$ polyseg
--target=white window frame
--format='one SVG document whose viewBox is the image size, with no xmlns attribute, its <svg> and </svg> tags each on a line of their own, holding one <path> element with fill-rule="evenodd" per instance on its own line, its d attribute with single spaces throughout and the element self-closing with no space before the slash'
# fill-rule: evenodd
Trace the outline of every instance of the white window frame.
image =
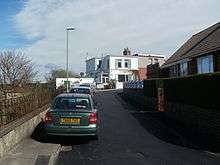
<svg viewBox="0 0 220 165">
<path fill-rule="evenodd" d="M 117 62 L 116 67 L 117 68 L 123 68 L 122 67 L 122 60 L 121 59 L 117 59 L 116 62 Z M 120 63 L 120 67 L 119 67 L 119 63 Z"/>
<path fill-rule="evenodd" d="M 118 82 L 125 82 L 129 81 L 129 75 L 125 74 L 119 74 L 118 77 Z M 124 80 L 123 81 L 119 81 L 119 76 L 124 76 Z"/>
<path fill-rule="evenodd" d="M 213 55 L 208 55 L 204 56 L 197 58 L 197 73 L 200 74 L 206 73 L 210 73 L 214 72 L 214 68 Z M 205 66 L 205 62 L 209 62 L 208 63 L 208 70 L 206 70 L 207 68 L 206 68 L 207 66 Z M 206 60 L 208 61 L 205 61 Z"/>
<path fill-rule="evenodd" d="M 130 68 L 131 66 L 130 67 L 131 61 L 130 59 L 125 59 L 124 62 L 124 68 Z M 126 65 L 127 63 L 127 67 Z"/>
<path fill-rule="evenodd" d="M 188 75 L 188 64 L 186 60 L 185 62 L 181 62 L 180 65 L 180 76 L 184 76 Z"/>
</svg>

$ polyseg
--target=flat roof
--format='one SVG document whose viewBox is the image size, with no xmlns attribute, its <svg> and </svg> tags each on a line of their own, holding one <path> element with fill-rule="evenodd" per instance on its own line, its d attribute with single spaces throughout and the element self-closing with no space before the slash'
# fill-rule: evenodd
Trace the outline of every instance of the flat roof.
<svg viewBox="0 0 220 165">
<path fill-rule="evenodd" d="M 135 54 L 132 56 L 141 57 L 152 57 L 165 58 L 165 55 L 155 54 L 145 54 L 141 53 L 143 54 Z"/>
<path fill-rule="evenodd" d="M 101 61 L 101 57 L 90 57 L 92 58 L 89 57 L 85 60 L 88 61 L 89 61 L 93 59 L 100 59 Z"/>
</svg>

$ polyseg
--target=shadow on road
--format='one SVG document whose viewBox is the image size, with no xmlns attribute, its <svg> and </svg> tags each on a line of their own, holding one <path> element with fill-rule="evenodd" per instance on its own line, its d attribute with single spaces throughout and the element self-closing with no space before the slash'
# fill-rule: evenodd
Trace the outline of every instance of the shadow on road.
<svg viewBox="0 0 220 165">
<path fill-rule="evenodd" d="M 69 146 L 85 144 L 89 143 L 92 139 L 88 137 L 74 137 L 58 136 L 50 136 L 46 135 L 46 133 L 44 129 L 44 123 L 42 122 L 38 124 L 35 129 L 31 136 L 31 138 L 39 142 L 44 143 L 48 143 L 61 144 L 63 146 Z"/>
<path fill-rule="evenodd" d="M 220 145 L 215 138 L 216 137 L 211 137 L 205 134 L 203 134 L 188 127 L 176 121 L 169 119 L 164 113 L 155 111 L 156 110 L 146 111 L 141 111 L 141 110 L 140 106 L 132 104 L 130 104 L 126 98 L 124 98 L 123 94 L 119 93 L 118 92 L 118 97 L 122 100 L 124 108 L 130 111 L 131 113 L 137 120 L 142 126 L 144 128 L 150 133 L 159 139 L 172 144 L 190 148 L 200 150 L 210 151 L 218 153 L 220 152 Z M 142 110 L 143 110 L 147 108 L 143 108 Z"/>
</svg>

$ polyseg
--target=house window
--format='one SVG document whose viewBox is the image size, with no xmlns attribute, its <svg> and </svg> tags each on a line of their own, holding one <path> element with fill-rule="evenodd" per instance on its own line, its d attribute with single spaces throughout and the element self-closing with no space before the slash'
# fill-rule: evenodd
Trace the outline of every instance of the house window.
<svg viewBox="0 0 220 165">
<path fill-rule="evenodd" d="M 118 75 L 118 82 L 124 82 L 128 81 L 128 75 Z"/>
<path fill-rule="evenodd" d="M 102 61 L 100 60 L 99 59 L 97 68 L 99 69 L 101 67 Z"/>
<path fill-rule="evenodd" d="M 212 55 L 208 55 L 208 56 L 199 57 L 197 60 L 197 69 L 199 74 L 204 73 L 209 73 L 213 72 L 213 57 Z"/>
<path fill-rule="evenodd" d="M 107 69 L 111 68 L 110 67 L 110 60 L 108 58 L 107 63 Z"/>
<path fill-rule="evenodd" d="M 180 76 L 186 76 L 188 73 L 188 66 L 187 62 L 183 62 L 181 63 L 180 64 Z"/>
<path fill-rule="evenodd" d="M 130 68 L 130 65 L 131 61 L 127 59 L 126 59 L 124 63 L 124 67 L 126 68 Z"/>
<path fill-rule="evenodd" d="M 178 65 L 174 65 L 170 67 L 170 77 L 178 77 L 179 75 L 179 69 Z"/>
<path fill-rule="evenodd" d="M 102 78 L 102 83 L 107 83 L 105 81 L 105 77 Z"/>
<path fill-rule="evenodd" d="M 117 59 L 116 62 L 116 69 L 119 68 L 123 67 L 122 66 L 122 60 L 121 59 Z"/>
</svg>

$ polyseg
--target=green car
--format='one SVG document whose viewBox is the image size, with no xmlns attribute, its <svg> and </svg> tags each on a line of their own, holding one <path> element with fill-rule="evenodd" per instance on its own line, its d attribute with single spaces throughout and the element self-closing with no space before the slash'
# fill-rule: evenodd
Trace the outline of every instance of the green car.
<svg viewBox="0 0 220 165">
<path fill-rule="evenodd" d="M 66 94 L 61 94 L 56 97 L 50 109 L 46 114 L 44 119 L 45 125 L 45 130 L 47 135 L 73 136 L 90 136 L 97 140 L 98 136 L 97 132 L 98 128 L 98 115 L 93 100 L 89 94 L 82 94 L 64 93 Z"/>
</svg>

